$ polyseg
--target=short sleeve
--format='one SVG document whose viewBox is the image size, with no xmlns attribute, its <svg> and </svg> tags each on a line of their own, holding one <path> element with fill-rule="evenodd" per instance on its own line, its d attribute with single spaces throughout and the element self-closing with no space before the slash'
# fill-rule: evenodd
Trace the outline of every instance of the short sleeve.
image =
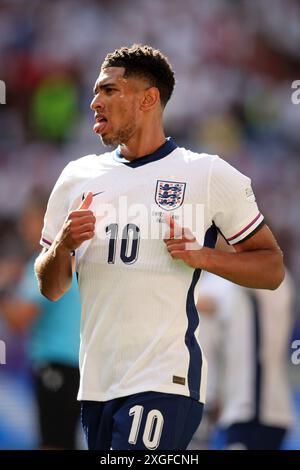
<svg viewBox="0 0 300 470">
<path fill-rule="evenodd" d="M 219 157 L 215 157 L 212 164 L 210 187 L 210 202 L 211 218 L 229 244 L 233 245 L 247 238 L 263 224 L 264 219 L 257 206 L 255 196 L 251 187 L 251 180 Z"/>
<path fill-rule="evenodd" d="M 43 247 L 49 248 L 56 237 L 62 226 L 65 219 L 66 219 L 70 206 L 70 191 L 69 191 L 72 178 L 71 175 L 72 162 L 70 162 L 64 169 L 58 179 L 50 195 L 44 219 L 44 223 L 41 236 L 40 243 Z"/>
</svg>

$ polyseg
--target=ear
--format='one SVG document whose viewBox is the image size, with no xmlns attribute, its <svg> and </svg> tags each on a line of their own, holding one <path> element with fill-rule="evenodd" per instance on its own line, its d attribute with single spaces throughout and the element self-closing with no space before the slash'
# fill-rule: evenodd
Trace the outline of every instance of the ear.
<svg viewBox="0 0 300 470">
<path fill-rule="evenodd" d="M 146 111 L 152 109 L 159 103 L 160 103 L 160 96 L 158 88 L 154 87 L 150 87 L 145 90 L 144 90 L 143 94 L 140 109 Z"/>
</svg>

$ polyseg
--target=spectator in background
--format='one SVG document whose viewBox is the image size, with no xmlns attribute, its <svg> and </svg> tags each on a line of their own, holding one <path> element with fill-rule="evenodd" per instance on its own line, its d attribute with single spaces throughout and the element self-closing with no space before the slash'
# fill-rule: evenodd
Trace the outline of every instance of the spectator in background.
<svg viewBox="0 0 300 470">
<path fill-rule="evenodd" d="M 80 406 L 76 399 L 79 382 L 78 360 L 79 346 L 80 302 L 76 281 L 66 296 L 54 303 L 49 301 L 40 295 L 32 266 L 39 250 L 39 240 L 48 194 L 39 189 L 35 188 L 24 206 L 20 220 L 20 230 L 28 251 L 29 258 L 22 278 L 13 295 L 2 296 L 0 303 L 0 310 L 11 328 L 20 332 L 28 329 L 28 354 L 31 362 L 39 414 L 39 421 L 41 437 L 41 448 L 75 449 L 75 444 L 77 427 L 80 411 Z"/>
<path fill-rule="evenodd" d="M 204 273 L 197 307 L 201 316 L 200 327 L 200 340 L 209 365 L 208 376 L 206 427 L 210 434 L 216 422 L 224 431 L 225 447 L 229 449 L 260 450 L 279 450 L 287 431 L 293 423 L 291 400 L 286 367 L 290 336 L 293 323 L 293 307 L 294 291 L 292 281 L 288 271 L 280 287 L 274 291 L 247 289 L 208 273 Z M 203 445 L 203 440 L 209 441 L 208 436 L 201 436 L 199 429 L 193 438 L 192 449 Z"/>
</svg>

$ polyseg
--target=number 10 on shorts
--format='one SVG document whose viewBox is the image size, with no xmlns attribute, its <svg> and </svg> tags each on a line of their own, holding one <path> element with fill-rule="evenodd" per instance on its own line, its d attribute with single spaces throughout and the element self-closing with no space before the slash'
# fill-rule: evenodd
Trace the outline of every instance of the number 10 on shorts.
<svg viewBox="0 0 300 470">
<path fill-rule="evenodd" d="M 146 420 L 145 427 L 142 439 L 144 444 L 147 449 L 152 450 L 157 449 L 159 445 L 163 427 L 164 421 L 163 415 L 159 410 L 153 409 L 148 414 Z M 141 423 L 144 410 L 144 406 L 136 405 L 129 410 L 129 416 L 133 416 L 132 424 L 128 441 L 131 444 L 135 445 L 137 441 L 140 430 Z"/>
</svg>

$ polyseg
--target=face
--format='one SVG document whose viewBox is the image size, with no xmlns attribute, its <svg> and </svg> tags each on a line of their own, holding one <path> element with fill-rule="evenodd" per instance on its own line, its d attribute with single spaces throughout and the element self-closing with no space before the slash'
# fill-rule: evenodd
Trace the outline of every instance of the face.
<svg viewBox="0 0 300 470">
<path fill-rule="evenodd" d="M 94 132 L 98 134 L 105 145 L 113 145 L 126 144 L 137 131 L 141 123 L 142 114 L 140 108 L 143 93 L 147 87 L 146 82 L 138 78 L 133 77 L 125 78 L 123 77 L 125 69 L 122 67 L 109 67 L 102 70 L 95 84 L 94 91 L 95 96 L 91 103 L 91 108 L 95 113 L 95 119 Z"/>
</svg>

